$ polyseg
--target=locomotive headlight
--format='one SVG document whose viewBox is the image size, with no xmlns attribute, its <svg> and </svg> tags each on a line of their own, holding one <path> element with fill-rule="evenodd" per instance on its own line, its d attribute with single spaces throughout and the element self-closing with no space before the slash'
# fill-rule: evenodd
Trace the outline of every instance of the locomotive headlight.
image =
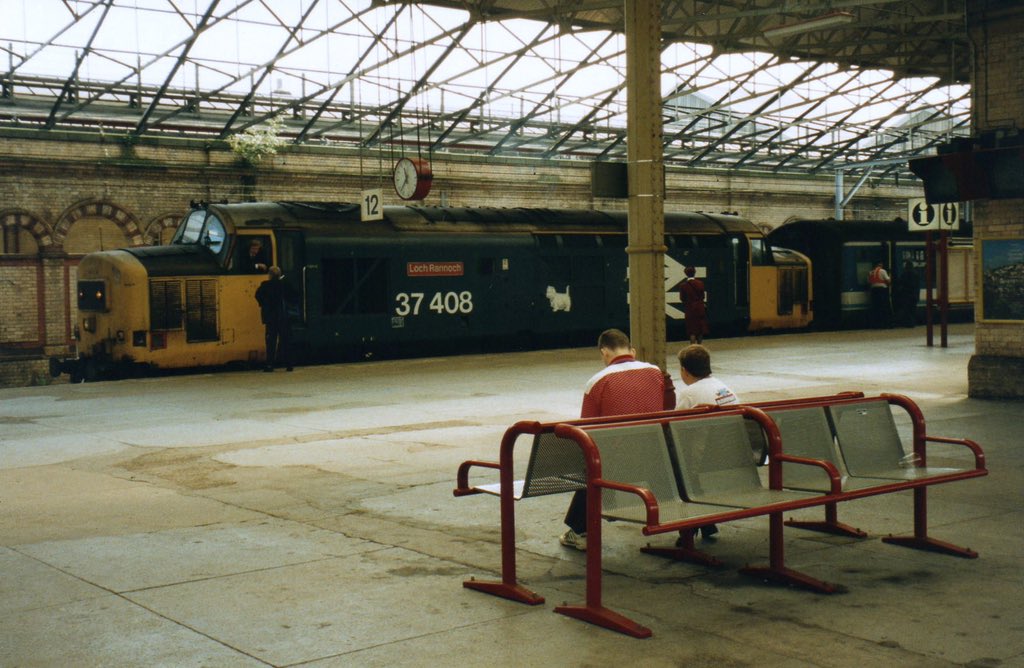
<svg viewBox="0 0 1024 668">
<path fill-rule="evenodd" d="M 95 316 L 89 316 L 85 318 L 84 317 L 82 326 L 83 330 L 90 333 L 94 333 L 96 329 L 96 320 Z"/>
</svg>

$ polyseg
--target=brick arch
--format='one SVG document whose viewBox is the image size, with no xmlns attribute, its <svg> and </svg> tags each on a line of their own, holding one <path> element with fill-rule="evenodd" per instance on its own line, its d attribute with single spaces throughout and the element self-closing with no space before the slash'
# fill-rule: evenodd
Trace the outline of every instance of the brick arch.
<svg viewBox="0 0 1024 668">
<path fill-rule="evenodd" d="M 177 228 L 181 221 L 181 216 L 179 213 L 161 215 L 154 218 L 147 224 L 143 237 L 145 245 L 158 245 L 162 236 L 162 232 L 169 228 Z"/>
<path fill-rule="evenodd" d="M 55 247 L 54 236 L 49 226 L 36 216 L 24 210 L 14 209 L 4 211 L 0 210 L 0 228 L 18 227 L 23 228 L 33 237 L 40 251 L 51 249 Z"/>
<path fill-rule="evenodd" d="M 111 221 L 121 229 L 132 246 L 141 246 L 144 242 L 138 220 L 135 216 L 125 209 L 113 203 L 107 201 L 90 199 L 79 202 L 71 206 L 63 212 L 54 228 L 54 243 L 62 246 L 73 224 L 84 217 L 98 217 L 105 218 Z"/>
</svg>

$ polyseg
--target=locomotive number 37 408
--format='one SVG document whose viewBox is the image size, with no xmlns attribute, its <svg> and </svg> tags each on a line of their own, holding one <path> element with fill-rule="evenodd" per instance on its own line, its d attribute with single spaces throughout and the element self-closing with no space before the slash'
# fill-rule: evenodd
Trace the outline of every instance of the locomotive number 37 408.
<svg viewBox="0 0 1024 668">
<path fill-rule="evenodd" d="M 473 310 L 472 292 L 467 291 L 459 292 L 434 292 L 425 309 L 438 314 L 470 314 Z M 402 292 L 395 295 L 395 314 L 401 316 L 415 316 L 420 314 L 422 304 L 428 293 L 417 292 L 409 293 Z"/>
</svg>

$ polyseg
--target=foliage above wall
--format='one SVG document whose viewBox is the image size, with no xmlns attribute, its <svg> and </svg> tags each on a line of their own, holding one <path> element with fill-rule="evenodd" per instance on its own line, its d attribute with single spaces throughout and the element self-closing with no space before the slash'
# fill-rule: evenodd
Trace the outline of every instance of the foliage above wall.
<svg viewBox="0 0 1024 668">
<path fill-rule="evenodd" d="M 247 162 L 254 165 L 260 162 L 264 157 L 276 154 L 278 150 L 284 147 L 287 141 L 277 135 L 284 123 L 279 119 L 272 117 L 265 126 L 253 126 L 244 131 L 230 136 L 227 141 L 234 152 Z"/>
</svg>

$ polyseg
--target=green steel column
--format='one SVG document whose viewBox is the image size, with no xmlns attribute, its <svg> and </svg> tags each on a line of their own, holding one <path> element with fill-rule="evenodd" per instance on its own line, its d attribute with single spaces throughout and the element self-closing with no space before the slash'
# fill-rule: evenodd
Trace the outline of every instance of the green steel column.
<svg viewBox="0 0 1024 668">
<path fill-rule="evenodd" d="M 663 161 L 660 76 L 661 72 L 661 3 L 648 0 L 625 0 L 625 31 L 627 59 L 627 132 L 629 199 L 628 203 L 629 225 L 627 251 L 629 255 L 630 335 L 639 358 L 664 368 L 666 361 L 666 346 L 664 272 L 664 171 Z"/>
</svg>

